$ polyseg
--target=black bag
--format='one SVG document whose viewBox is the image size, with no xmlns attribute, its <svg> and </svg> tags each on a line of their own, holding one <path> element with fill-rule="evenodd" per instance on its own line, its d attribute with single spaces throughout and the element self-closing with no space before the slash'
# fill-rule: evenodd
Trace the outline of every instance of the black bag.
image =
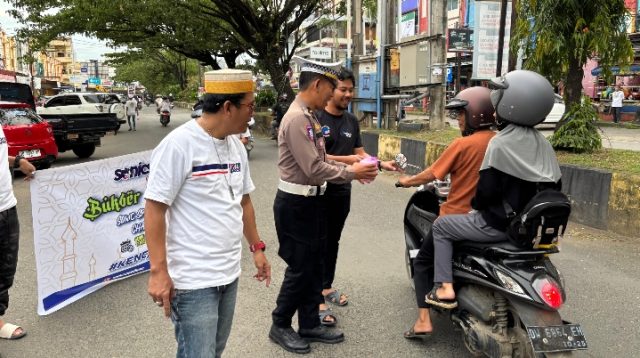
<svg viewBox="0 0 640 358">
<path fill-rule="evenodd" d="M 510 240 L 514 245 L 527 249 L 536 248 L 541 245 L 548 245 L 556 242 L 558 237 L 564 234 L 571 210 L 571 206 L 569 198 L 559 190 L 553 189 L 543 189 L 533 196 L 524 208 L 521 213 L 516 214 L 505 201 L 505 207 L 508 217 L 512 217 L 511 221 L 507 229 L 507 233 Z"/>
</svg>

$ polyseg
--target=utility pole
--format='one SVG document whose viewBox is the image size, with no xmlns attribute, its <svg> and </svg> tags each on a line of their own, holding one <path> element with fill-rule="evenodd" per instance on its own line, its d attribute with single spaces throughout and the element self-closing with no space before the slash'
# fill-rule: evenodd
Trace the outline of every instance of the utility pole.
<svg viewBox="0 0 640 358">
<path fill-rule="evenodd" d="M 510 20 L 511 24 L 510 28 L 512 33 L 516 27 L 517 17 L 517 8 L 518 0 L 511 0 L 511 6 L 512 4 L 511 13 L 511 18 Z M 517 61 L 518 56 L 517 51 L 509 51 L 508 69 L 508 73 L 516 69 Z"/>
<path fill-rule="evenodd" d="M 445 118 L 444 108 L 446 83 L 446 66 L 447 62 L 446 55 L 446 40 L 447 18 L 447 0 L 433 0 L 430 2 L 431 10 L 430 36 L 438 36 L 431 41 L 432 62 L 431 73 L 432 83 L 437 84 L 438 82 L 441 84 L 429 87 L 429 129 L 440 129 L 444 128 Z"/>
<path fill-rule="evenodd" d="M 498 51 L 497 58 L 496 77 L 500 77 L 502 74 L 502 65 L 503 59 L 504 41 L 506 21 L 507 4 L 507 0 L 501 0 L 500 19 L 500 23 L 498 39 Z"/>
</svg>

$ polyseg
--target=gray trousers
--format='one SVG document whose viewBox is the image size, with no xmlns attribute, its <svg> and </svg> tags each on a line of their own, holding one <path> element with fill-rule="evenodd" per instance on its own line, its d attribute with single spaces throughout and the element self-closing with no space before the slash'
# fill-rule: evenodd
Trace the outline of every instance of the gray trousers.
<svg viewBox="0 0 640 358">
<path fill-rule="evenodd" d="M 437 218 L 434 223 L 432 228 L 435 254 L 434 283 L 453 283 L 452 265 L 453 243 L 460 241 L 470 241 L 487 243 L 498 242 L 507 240 L 507 236 L 505 232 L 499 231 L 488 225 L 479 212 L 472 212 L 468 214 L 459 214 L 442 216 Z"/>
</svg>

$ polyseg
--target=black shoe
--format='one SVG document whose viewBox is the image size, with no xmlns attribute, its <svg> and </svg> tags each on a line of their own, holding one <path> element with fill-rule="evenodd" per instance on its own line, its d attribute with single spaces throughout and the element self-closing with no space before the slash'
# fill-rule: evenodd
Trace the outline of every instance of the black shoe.
<svg viewBox="0 0 640 358">
<path fill-rule="evenodd" d="M 290 352 L 301 354 L 305 354 L 310 352 L 311 348 L 307 341 L 304 340 L 290 327 L 283 328 L 272 325 L 269 334 L 269 338 L 276 343 L 286 350 Z"/>
<path fill-rule="evenodd" d="M 321 325 L 311 329 L 307 329 L 301 328 L 298 332 L 300 337 L 308 341 L 313 342 L 319 342 L 331 344 L 339 343 L 344 341 L 344 335 L 340 330 L 330 329 Z"/>
<path fill-rule="evenodd" d="M 130 129 L 129 127 L 128 131 L 132 131 L 131 127 Z"/>
</svg>

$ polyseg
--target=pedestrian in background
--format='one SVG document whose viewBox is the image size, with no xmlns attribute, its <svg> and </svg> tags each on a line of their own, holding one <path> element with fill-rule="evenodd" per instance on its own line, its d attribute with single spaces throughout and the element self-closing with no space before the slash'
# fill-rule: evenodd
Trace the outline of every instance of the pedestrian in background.
<svg viewBox="0 0 640 358">
<path fill-rule="evenodd" d="M 287 112 L 289 105 L 287 101 L 288 99 L 287 93 L 280 95 L 276 103 L 272 108 L 272 113 L 274 118 L 271 124 L 271 139 L 276 140 L 278 136 L 278 129 L 284 115 Z"/>
<path fill-rule="evenodd" d="M 17 266 L 19 245 L 19 224 L 16 206 L 17 202 L 13 191 L 11 173 L 15 169 L 19 169 L 25 176 L 25 180 L 31 180 L 36 170 L 30 162 L 19 155 L 15 157 L 8 156 L 8 144 L 1 125 L 0 128 L 0 317 L 4 315 L 9 305 L 9 289 L 12 287 Z M 19 326 L 12 324 L 0 319 L 0 339 L 18 339 L 26 335 L 26 330 Z"/>
<path fill-rule="evenodd" d="M 611 96 L 611 107 L 613 114 L 613 123 L 619 123 L 620 121 L 621 110 L 623 103 L 624 93 L 619 85 L 616 85 L 615 90 Z"/>
<path fill-rule="evenodd" d="M 309 342 L 338 343 L 344 340 L 344 333 L 320 325 L 318 306 L 321 302 L 322 280 L 322 257 L 327 231 L 326 201 L 324 195 L 328 180 L 339 182 L 348 182 L 354 179 L 374 179 L 377 174 L 377 165 L 356 163 L 350 166 L 326 159 L 325 144 L 320 125 L 313 112 L 325 107 L 335 88 L 340 64 L 330 64 L 310 61 L 294 56 L 301 69 L 299 81 L 300 91 L 283 118 L 278 135 L 279 158 L 278 167 L 280 179 L 274 205 L 274 216 L 279 245 L 278 254 L 287 264 L 283 282 L 272 314 L 273 324 L 269 333 L 269 338 L 288 351 L 302 354 L 310 352 Z M 292 316 L 297 312 L 299 332 L 292 329 Z"/>
<path fill-rule="evenodd" d="M 239 70 L 219 70 L 206 73 L 203 112 L 201 117 L 187 122 L 168 134 L 154 150 L 151 159 L 151 169 L 145 194 L 145 224 L 150 263 L 148 291 L 154 302 L 163 309 L 166 317 L 171 317 L 175 327 L 175 336 L 178 344 L 177 357 L 220 357 L 225 347 L 233 320 L 240 269 L 242 238 L 246 237 L 257 271 L 256 278 L 269 286 L 271 275 L 270 266 L 263 252 L 266 246 L 258 235 L 253 204 L 249 195 L 255 188 L 250 176 L 247 154 L 238 137 L 246 129 L 255 105 L 251 72 Z"/>
<path fill-rule="evenodd" d="M 138 114 L 138 107 L 137 109 L 138 104 L 137 100 L 133 97 L 129 97 L 127 101 L 125 102 L 125 106 L 128 124 L 129 126 L 129 131 L 136 131 L 136 118 Z"/>
<path fill-rule="evenodd" d="M 365 152 L 361 139 L 359 123 L 356 117 L 347 111 L 354 94 L 355 79 L 353 73 L 346 68 L 342 68 L 339 75 L 339 80 L 331 98 L 324 109 L 318 110 L 315 114 L 321 126 L 321 130 L 326 144 L 327 159 L 351 165 L 371 156 Z M 348 296 L 332 287 L 335 276 L 336 265 L 341 235 L 345 222 L 350 211 L 351 193 L 351 182 L 341 183 L 328 182 L 325 194 L 327 205 L 327 237 L 325 251 L 323 255 L 323 272 L 322 277 L 323 285 L 322 294 L 324 299 L 319 308 L 319 315 L 321 323 L 326 326 L 332 326 L 336 324 L 336 318 L 325 302 L 329 302 L 342 307 L 348 303 Z M 379 168 L 391 171 L 398 170 L 393 161 L 379 162 Z"/>
</svg>

